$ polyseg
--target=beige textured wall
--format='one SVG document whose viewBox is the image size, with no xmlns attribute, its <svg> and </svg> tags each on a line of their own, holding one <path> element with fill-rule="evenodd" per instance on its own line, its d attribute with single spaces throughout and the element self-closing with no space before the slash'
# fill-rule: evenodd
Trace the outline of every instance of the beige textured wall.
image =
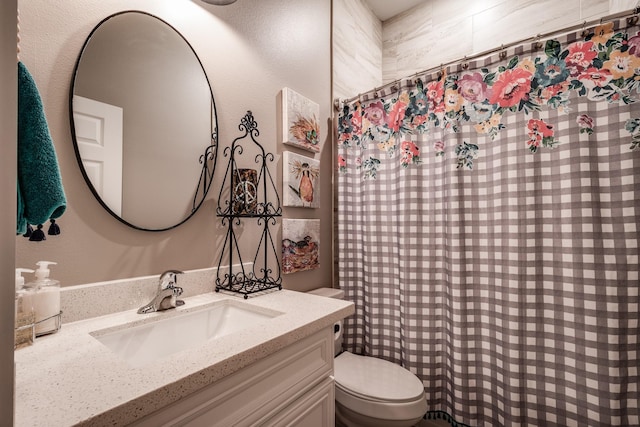
<svg viewBox="0 0 640 427">
<path fill-rule="evenodd" d="M 59 262 L 52 269 L 52 275 L 68 285 L 162 273 L 166 268 L 191 269 L 216 266 L 224 232 L 214 211 L 221 180 L 219 175 L 212 188 L 213 196 L 191 220 L 174 230 L 156 233 L 144 232 L 128 228 L 110 216 L 96 201 L 84 182 L 75 159 L 69 127 L 68 93 L 75 60 L 87 35 L 100 20 L 113 13 L 130 9 L 149 12 L 167 21 L 183 34 L 198 54 L 211 81 L 218 111 L 220 140 L 227 145 L 238 135 L 237 125 L 247 110 L 252 110 L 259 125 L 260 139 L 267 150 L 280 155 L 285 146 L 279 143 L 277 97 L 282 87 L 289 87 L 320 104 L 322 152 L 314 157 L 322 160 L 321 209 L 284 208 L 284 218 L 321 218 L 321 269 L 284 276 L 284 287 L 301 291 L 331 284 L 331 149 L 328 120 L 331 114 L 330 53 L 331 2 L 323 0 L 240 0 L 229 6 L 211 6 L 196 0 L 126 0 L 67 2 L 53 2 L 46 0 L 21 0 L 19 6 L 21 10 L 24 59 L 40 89 L 59 159 L 68 202 L 68 210 L 60 220 L 62 234 L 39 243 L 26 242 L 21 236 L 17 238 L 17 266 L 29 267 L 41 259 Z M 245 232 L 242 237 L 243 250 L 258 242 L 255 233 Z M 281 192 L 281 162 L 272 171 Z M 280 230 L 279 225 L 274 236 L 279 249 Z"/>
<path fill-rule="evenodd" d="M 0 425 L 13 426 L 14 378 L 14 353 L 13 349 L 14 335 L 14 270 L 16 207 L 16 113 L 17 109 L 16 72 L 16 0 L 0 1 L 0 177 L 0 199 L 2 203 L 0 209 L 0 373 Z"/>
<path fill-rule="evenodd" d="M 388 20 L 383 23 L 383 81 L 386 83 L 444 63 L 488 50 L 525 38 L 560 29 L 634 7 L 638 0 L 487 0 L 481 1 L 455 0 L 432 0 Z"/>
</svg>

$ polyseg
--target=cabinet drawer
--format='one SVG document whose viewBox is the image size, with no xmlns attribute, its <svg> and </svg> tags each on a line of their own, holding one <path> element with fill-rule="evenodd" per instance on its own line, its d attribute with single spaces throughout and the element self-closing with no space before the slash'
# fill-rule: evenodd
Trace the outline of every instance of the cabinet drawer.
<svg viewBox="0 0 640 427">
<path fill-rule="evenodd" d="M 334 381 L 332 377 L 324 379 L 324 381 L 289 405 L 278 415 L 265 423 L 265 427 L 335 427 L 335 396 Z"/>
<path fill-rule="evenodd" d="M 274 412 L 288 402 L 292 402 L 332 374 L 333 368 L 333 334 L 331 328 L 326 328 L 289 346 L 167 407 L 146 417 L 134 425 L 151 427 L 166 426 L 186 426 L 193 427 L 208 426 L 248 426 L 260 424 L 262 420 L 272 417 Z"/>
</svg>

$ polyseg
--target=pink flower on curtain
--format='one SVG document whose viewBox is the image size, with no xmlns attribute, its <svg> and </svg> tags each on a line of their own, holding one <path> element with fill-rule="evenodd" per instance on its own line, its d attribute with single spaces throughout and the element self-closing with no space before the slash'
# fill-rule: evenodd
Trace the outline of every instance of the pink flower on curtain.
<svg viewBox="0 0 640 427">
<path fill-rule="evenodd" d="M 387 114 L 384 107 L 383 103 L 380 101 L 375 101 L 365 107 L 363 117 L 368 120 L 371 124 L 375 126 L 384 125 L 387 119 Z"/>
<path fill-rule="evenodd" d="M 403 122 L 405 117 L 405 112 L 407 108 L 408 100 L 408 95 L 405 91 L 401 96 L 393 105 L 391 110 L 387 116 L 387 125 L 394 133 L 398 133 Z"/>
<path fill-rule="evenodd" d="M 629 48 L 628 51 L 629 53 L 638 57 L 640 57 L 640 32 L 639 32 L 634 36 L 630 38 L 629 37 L 627 44 Z"/>
<path fill-rule="evenodd" d="M 577 75 L 582 71 L 588 68 L 597 56 L 597 52 L 593 50 L 594 46 L 594 42 L 576 42 L 568 45 L 568 54 L 565 61 L 570 71 L 570 75 L 575 77 Z"/>
<path fill-rule="evenodd" d="M 557 143 L 554 139 L 554 131 L 553 126 L 539 119 L 530 119 L 528 122 L 527 127 L 529 139 L 527 142 L 527 146 L 531 152 L 535 153 L 540 145 L 550 148 L 554 148 Z"/>
<path fill-rule="evenodd" d="M 444 105 L 443 101 L 444 93 L 444 83 L 442 79 L 428 83 L 426 89 L 426 93 L 427 99 L 429 103 L 429 111 L 433 113 L 444 112 Z"/>
<path fill-rule="evenodd" d="M 417 164 L 421 163 L 420 156 L 420 151 L 417 145 L 411 141 L 403 141 L 401 144 L 401 149 L 402 153 L 401 158 L 401 165 L 406 168 L 411 163 Z"/>
<path fill-rule="evenodd" d="M 349 142 L 351 138 L 351 134 L 349 133 L 339 133 L 338 138 L 338 143 L 344 145 L 348 143 L 348 140 Z"/>
<path fill-rule="evenodd" d="M 362 130 L 362 114 L 359 102 L 354 109 L 353 112 L 351 119 L 352 132 L 358 134 L 360 134 Z"/>
<path fill-rule="evenodd" d="M 599 69 L 594 67 L 590 67 L 580 74 L 577 78 L 588 88 L 603 87 L 607 85 L 612 79 L 611 72 L 605 69 Z"/>
<path fill-rule="evenodd" d="M 340 172 L 346 172 L 347 170 L 347 165 L 345 157 L 342 155 L 338 155 L 338 168 Z"/>
<path fill-rule="evenodd" d="M 434 150 L 437 157 L 442 156 L 444 156 L 445 152 L 445 146 L 443 141 L 439 140 L 434 143 Z"/>
<path fill-rule="evenodd" d="M 520 68 L 514 69 L 508 69 L 499 75 L 498 79 L 494 84 L 492 88 L 493 93 L 490 99 L 490 103 L 497 104 L 501 107 L 507 108 L 518 105 L 521 101 L 527 99 L 531 86 L 532 73 Z"/>
<path fill-rule="evenodd" d="M 417 115 L 412 118 L 411 121 L 412 126 L 415 128 L 423 124 L 427 121 L 428 117 L 424 115 Z"/>
<path fill-rule="evenodd" d="M 473 103 L 480 103 L 490 97 L 491 90 L 490 90 L 485 82 L 482 74 L 478 72 L 465 74 L 457 82 L 460 95 L 466 100 Z"/>
<path fill-rule="evenodd" d="M 541 91 L 541 98 L 543 101 L 547 101 L 554 97 L 558 96 L 562 94 L 566 93 L 569 87 L 569 81 L 564 81 L 558 84 L 546 87 Z"/>
<path fill-rule="evenodd" d="M 419 156 L 420 152 L 419 148 L 418 147 L 414 142 L 410 141 L 403 141 L 401 145 L 401 149 L 406 152 L 410 153 L 413 156 Z"/>
<path fill-rule="evenodd" d="M 580 133 L 586 133 L 589 135 L 593 134 L 594 121 L 593 118 L 585 114 L 581 114 L 583 115 L 579 115 L 576 119 L 576 122 L 578 125 L 580 129 Z"/>
</svg>

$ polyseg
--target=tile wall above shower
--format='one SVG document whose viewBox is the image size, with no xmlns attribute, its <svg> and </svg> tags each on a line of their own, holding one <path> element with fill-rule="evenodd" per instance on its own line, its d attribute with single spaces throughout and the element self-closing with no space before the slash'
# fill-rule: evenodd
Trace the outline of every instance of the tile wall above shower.
<svg viewBox="0 0 640 427">
<path fill-rule="evenodd" d="M 333 4 L 333 65 L 333 98 L 347 98 L 369 90 L 382 84 L 382 24 L 363 0 L 336 0 Z"/>
<path fill-rule="evenodd" d="M 567 0 L 560 2 L 553 0 L 530 1 L 526 0 L 487 0 L 470 2 L 466 0 L 434 0 L 425 3 L 383 22 L 383 52 L 382 71 L 383 83 L 387 83 L 431 67 L 529 37 L 597 19 L 610 14 L 634 8 L 638 2 L 634 0 Z"/>
</svg>

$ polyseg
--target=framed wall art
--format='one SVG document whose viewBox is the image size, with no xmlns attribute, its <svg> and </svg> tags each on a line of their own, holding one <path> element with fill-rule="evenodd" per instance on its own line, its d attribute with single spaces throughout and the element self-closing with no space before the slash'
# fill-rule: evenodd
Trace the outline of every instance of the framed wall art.
<svg viewBox="0 0 640 427">
<path fill-rule="evenodd" d="M 283 274 L 288 274 L 302 271 L 315 269 L 319 267 L 319 253 L 320 219 L 282 219 L 282 268 Z"/>
<path fill-rule="evenodd" d="M 289 88 L 282 88 L 282 106 L 283 128 L 283 143 L 295 146 L 309 151 L 316 152 L 320 151 L 319 141 L 320 141 L 318 116 L 319 118 L 319 105 Z"/>
<path fill-rule="evenodd" d="M 285 151 L 283 155 L 283 205 L 286 206 L 312 208 L 319 208 L 320 174 L 320 161 L 312 158 Z"/>
</svg>

